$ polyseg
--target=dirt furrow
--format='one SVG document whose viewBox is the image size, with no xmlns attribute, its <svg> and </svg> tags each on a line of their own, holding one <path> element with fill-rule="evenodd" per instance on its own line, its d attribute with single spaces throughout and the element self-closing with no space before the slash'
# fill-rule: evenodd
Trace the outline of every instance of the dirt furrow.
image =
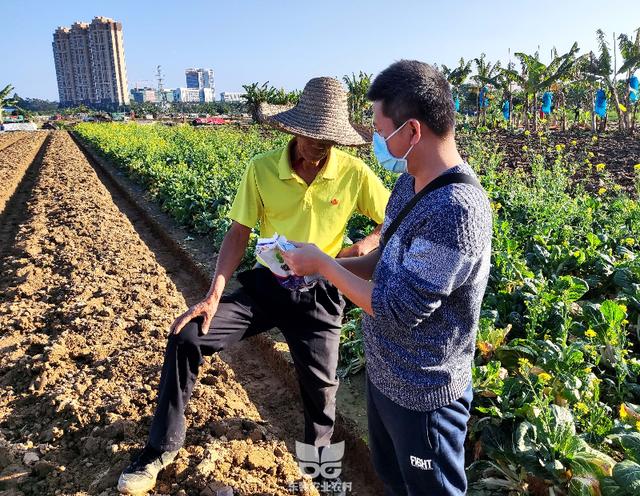
<svg viewBox="0 0 640 496">
<path fill-rule="evenodd" d="M 15 142 L 31 134 L 31 132 L 21 131 L 16 131 L 14 132 L 8 132 L 0 133 L 0 151 L 9 146 Z"/>
<path fill-rule="evenodd" d="M 48 131 L 37 131 L 29 134 L 18 140 L 9 144 L 3 148 L 0 145 L 0 215 L 4 212 L 7 203 L 16 190 L 26 171 L 30 164 L 32 164 L 36 155 L 41 148 L 48 134 Z"/>
<path fill-rule="evenodd" d="M 3 241 L 12 241 L 12 249 L 3 255 L 0 285 L 0 439 L 0 491 L 9 490 L 17 494 L 115 494 L 116 477 L 145 439 L 153 410 L 167 330 L 174 317 L 188 306 L 171 278 L 188 288 L 189 274 L 168 274 L 159 262 L 163 250 L 151 252 L 135 230 L 146 230 L 117 209 L 112 197 L 66 132 L 54 132 L 43 156 L 39 173 L 22 185 L 17 196 L 30 194 L 17 216 L 18 226 Z M 265 421 L 227 364 L 216 357 L 206 363 L 188 412 L 189 436 L 175 463 L 161 475 L 157 491 L 164 494 L 206 494 L 217 482 L 233 486 L 237 494 L 289 494 L 289 484 L 299 479 L 298 468 L 283 439 L 295 434 Z"/>
</svg>

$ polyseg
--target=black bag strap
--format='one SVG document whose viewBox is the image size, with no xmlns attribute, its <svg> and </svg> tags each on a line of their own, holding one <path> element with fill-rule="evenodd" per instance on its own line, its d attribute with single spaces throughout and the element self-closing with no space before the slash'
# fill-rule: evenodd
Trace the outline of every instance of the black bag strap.
<svg viewBox="0 0 640 496">
<path fill-rule="evenodd" d="M 462 173 L 446 173 L 433 180 L 417 193 L 410 200 L 396 217 L 385 231 L 383 235 L 383 243 L 386 246 L 390 238 L 396 231 L 406 217 L 420 200 L 427 194 L 447 185 L 458 183 L 468 184 L 483 190 L 482 186 L 476 178 L 468 174 Z"/>
</svg>

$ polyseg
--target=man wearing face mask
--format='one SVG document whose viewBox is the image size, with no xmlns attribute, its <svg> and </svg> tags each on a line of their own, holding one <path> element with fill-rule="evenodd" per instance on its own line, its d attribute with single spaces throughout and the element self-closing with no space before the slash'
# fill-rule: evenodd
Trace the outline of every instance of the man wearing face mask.
<svg viewBox="0 0 640 496">
<path fill-rule="evenodd" d="M 464 444 L 472 397 L 471 368 L 480 309 L 490 270 L 492 216 L 489 201 L 471 167 L 463 161 L 457 150 L 454 137 L 454 105 L 447 80 L 430 65 L 417 61 L 402 60 L 390 66 L 376 77 L 367 95 L 374 103 L 374 154 L 385 168 L 402 174 L 395 185 L 386 212 L 379 249 L 361 258 L 331 259 L 311 244 L 299 243 L 297 248 L 283 255 L 290 268 L 298 275 L 320 273 L 366 312 L 363 327 L 367 365 L 367 396 L 370 452 L 374 466 L 384 484 L 387 495 L 409 495 L 450 496 L 466 494 Z"/>
<path fill-rule="evenodd" d="M 265 106 L 260 111 L 270 124 L 294 136 L 287 146 L 255 157 L 245 171 L 229 215 L 233 222 L 221 246 L 211 287 L 205 298 L 176 319 L 170 330 L 160 382 L 157 405 L 146 446 L 120 477 L 118 489 L 132 495 L 153 489 L 159 471 L 173 461 L 185 438 L 186 429 L 184 412 L 204 358 L 253 335 L 278 327 L 286 338 L 298 377 L 304 411 L 304 443 L 321 448 L 330 444 L 335 418 L 335 401 L 338 382 L 336 374 L 342 317 L 345 301 L 335 286 L 323 280 L 307 291 L 290 290 L 281 286 L 268 268 L 259 265 L 237 275 L 242 287 L 231 294 L 222 295 L 225 285 L 239 265 L 247 248 L 252 227 L 259 225 L 261 237 L 270 237 L 277 233 L 292 239 L 299 239 L 317 244 L 327 256 L 361 256 L 376 248 L 379 240 L 379 227 L 368 237 L 346 249 L 342 249 L 345 228 L 352 214 L 357 211 L 369 217 L 377 224 L 382 224 L 389 193 L 380 180 L 361 160 L 338 149 L 333 145 L 360 146 L 368 142 L 348 121 L 347 94 L 337 79 L 323 77 L 310 80 L 304 88 L 298 106 L 288 110 Z"/>
</svg>

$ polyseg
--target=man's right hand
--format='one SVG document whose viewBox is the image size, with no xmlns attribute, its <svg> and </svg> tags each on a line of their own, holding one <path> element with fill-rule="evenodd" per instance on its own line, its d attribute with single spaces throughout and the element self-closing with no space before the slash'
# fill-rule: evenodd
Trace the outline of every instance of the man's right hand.
<svg viewBox="0 0 640 496">
<path fill-rule="evenodd" d="M 184 326 L 196 317 L 203 316 L 204 320 L 202 326 L 202 333 L 207 334 L 212 320 L 217 310 L 218 305 L 218 301 L 216 300 L 205 299 L 189 308 L 189 309 L 178 317 L 176 319 L 170 327 L 170 334 L 178 334 Z"/>
</svg>

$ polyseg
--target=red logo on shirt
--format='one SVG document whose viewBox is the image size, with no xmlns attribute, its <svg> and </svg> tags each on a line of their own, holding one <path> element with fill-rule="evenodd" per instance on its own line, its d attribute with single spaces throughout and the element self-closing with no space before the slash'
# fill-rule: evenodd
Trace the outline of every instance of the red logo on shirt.
<svg viewBox="0 0 640 496">
<path fill-rule="evenodd" d="M 331 201 L 331 204 L 335 206 L 336 205 L 338 205 L 339 201 L 337 198 L 333 198 Z"/>
</svg>

